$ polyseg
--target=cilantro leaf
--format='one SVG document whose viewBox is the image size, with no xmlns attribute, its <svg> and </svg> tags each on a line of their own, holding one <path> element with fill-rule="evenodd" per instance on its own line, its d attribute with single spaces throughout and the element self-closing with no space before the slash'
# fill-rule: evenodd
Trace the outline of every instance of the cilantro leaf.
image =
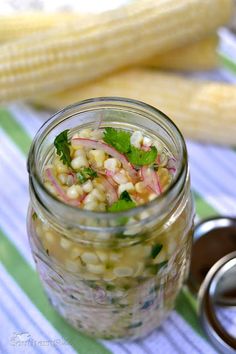
<svg viewBox="0 0 236 354">
<path fill-rule="evenodd" d="M 130 209 L 136 206 L 135 202 L 131 199 L 128 192 L 127 191 L 123 191 L 125 192 L 121 193 L 119 200 L 112 204 L 108 209 L 108 211 L 112 212 L 116 212 L 123 211 Z"/>
<path fill-rule="evenodd" d="M 156 257 L 160 252 L 163 247 L 163 245 L 159 244 L 155 244 L 152 248 L 151 252 L 151 256 L 154 260 Z"/>
<path fill-rule="evenodd" d="M 33 212 L 32 217 L 33 220 L 36 220 L 37 219 L 37 215 L 36 212 Z"/>
<path fill-rule="evenodd" d="M 112 212 L 116 212 L 123 211 L 130 209 L 136 206 L 136 205 L 133 201 L 119 200 L 118 201 L 112 204 L 108 209 L 108 211 Z"/>
<path fill-rule="evenodd" d="M 168 260 L 166 260 L 162 262 L 161 263 L 149 265 L 148 268 L 150 270 L 151 274 L 156 274 L 158 273 L 160 269 L 164 268 L 168 263 Z"/>
<path fill-rule="evenodd" d="M 131 149 L 130 152 L 127 153 L 127 156 L 129 160 L 132 164 L 140 166 L 145 165 L 149 165 L 153 163 L 156 159 L 157 155 L 157 150 L 155 146 L 152 146 L 150 150 L 149 151 L 145 151 L 137 148 L 131 145 Z"/>
<path fill-rule="evenodd" d="M 130 201 L 132 202 L 132 200 L 128 192 L 126 190 L 122 192 L 119 199 L 121 200 Z"/>
<path fill-rule="evenodd" d="M 127 327 L 129 329 L 137 328 L 138 327 L 142 326 L 143 322 L 141 321 L 139 322 L 137 322 L 132 324 Z"/>
<path fill-rule="evenodd" d="M 85 183 L 90 177 L 92 179 L 98 176 L 96 170 L 95 172 L 92 168 L 88 167 L 89 168 L 85 167 L 82 169 L 76 174 L 77 178 L 81 184 Z"/>
<path fill-rule="evenodd" d="M 60 158 L 61 161 L 62 159 L 63 164 L 67 165 L 69 168 L 71 164 L 70 148 L 69 147 L 70 144 L 68 140 L 68 131 L 70 130 L 66 129 L 68 130 L 63 131 L 56 137 L 54 141 L 54 145 L 56 149 L 57 154 Z"/>
<path fill-rule="evenodd" d="M 106 127 L 104 131 L 103 140 L 108 144 L 112 146 L 118 151 L 122 153 L 127 153 L 130 149 L 130 139 L 131 135 L 129 132 L 122 130 L 118 130 L 110 127 Z"/>
</svg>

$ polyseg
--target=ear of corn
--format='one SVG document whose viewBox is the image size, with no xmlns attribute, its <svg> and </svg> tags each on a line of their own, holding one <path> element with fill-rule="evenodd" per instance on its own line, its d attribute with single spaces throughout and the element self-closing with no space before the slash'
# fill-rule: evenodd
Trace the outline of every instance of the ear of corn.
<svg viewBox="0 0 236 354">
<path fill-rule="evenodd" d="M 217 35 L 211 35 L 199 41 L 191 43 L 183 47 L 177 48 L 155 56 L 145 61 L 144 66 L 166 69 L 181 70 L 208 70 L 214 68 L 218 65 L 218 57 L 216 52 L 216 48 L 218 43 L 218 39 Z M 33 33 L 42 32 L 56 27 L 60 27 L 63 24 L 78 20 L 85 15 L 68 12 L 64 13 L 55 13 L 33 12 L 7 16 L 0 16 L 0 42 L 8 42 L 22 37 L 31 35 Z"/>
<path fill-rule="evenodd" d="M 195 81 L 171 74 L 161 73 L 146 69 L 132 69 L 108 77 L 80 87 L 70 89 L 56 95 L 38 98 L 36 102 L 46 105 L 54 109 L 59 109 L 71 103 L 92 97 L 107 96 L 116 96 L 132 98 L 146 102 L 156 107 L 168 115 L 179 127 L 186 137 L 206 142 L 236 145 L 236 86 L 232 85 L 214 82 L 207 82 Z"/>
<path fill-rule="evenodd" d="M 180 70 L 208 70 L 218 67 L 218 56 L 217 51 L 218 39 L 217 35 L 211 35 L 201 40 L 187 45 L 183 47 L 174 49 L 165 53 L 157 55 L 150 59 L 146 61 L 143 65 L 145 66 L 163 69 Z"/>
<path fill-rule="evenodd" d="M 21 98 L 32 97 L 35 93 L 50 92 L 67 88 L 74 84 L 83 83 L 123 67 L 142 61 L 156 53 L 160 53 L 196 40 L 212 32 L 220 25 L 226 22 L 230 15 L 232 0 L 165 0 L 140 0 L 132 2 L 124 7 L 67 24 L 58 28 L 35 34 L 1 46 L 0 55 L 0 102 Z"/>
<path fill-rule="evenodd" d="M 31 35 L 33 33 L 48 30 L 52 28 L 59 27 L 64 23 L 74 21 L 79 19 L 79 15 L 71 12 L 46 13 L 37 11 L 38 12 L 32 12 L 22 13 L 15 15 L 10 15 L 0 16 L 0 42 L 6 42 L 14 40 L 22 37 Z"/>
</svg>

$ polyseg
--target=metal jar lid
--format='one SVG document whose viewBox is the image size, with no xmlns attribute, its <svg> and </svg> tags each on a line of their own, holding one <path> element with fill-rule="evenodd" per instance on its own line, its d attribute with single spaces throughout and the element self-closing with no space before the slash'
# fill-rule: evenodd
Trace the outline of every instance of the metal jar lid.
<svg viewBox="0 0 236 354">
<path fill-rule="evenodd" d="M 236 218 L 219 217 L 208 219 L 197 225 L 195 229 L 189 280 L 189 288 L 194 294 L 198 293 L 199 307 L 199 314 L 203 328 L 211 341 L 217 347 L 220 352 L 229 354 L 236 353 L 236 324 L 232 334 L 221 322 L 218 310 L 222 311 L 222 305 L 227 311 L 233 309 L 234 317 L 236 314 Z"/>
<path fill-rule="evenodd" d="M 208 218 L 196 225 L 194 232 L 194 237 L 192 249 L 192 252 L 189 281 L 188 279 L 188 285 L 193 294 L 197 295 L 198 291 L 208 272 L 217 261 L 229 253 L 236 251 L 236 218 L 226 217 L 214 217 L 212 218 Z"/>
<path fill-rule="evenodd" d="M 225 297 L 229 296 L 230 302 L 230 306 L 235 305 L 236 308 L 236 252 L 232 252 L 219 260 L 210 270 L 200 288 L 198 296 L 199 302 L 199 310 L 201 322 L 204 329 L 209 338 L 221 353 L 230 354 L 236 353 L 236 326 L 234 335 L 231 334 L 225 329 L 216 313 L 216 305 L 221 302 L 222 295 Z"/>
</svg>

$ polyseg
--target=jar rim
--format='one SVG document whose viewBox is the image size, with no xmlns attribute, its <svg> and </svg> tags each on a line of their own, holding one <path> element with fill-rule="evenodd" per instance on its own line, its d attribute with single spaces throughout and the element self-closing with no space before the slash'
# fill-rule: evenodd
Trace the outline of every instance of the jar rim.
<svg viewBox="0 0 236 354">
<path fill-rule="evenodd" d="M 65 107 L 49 117 L 39 129 L 36 134 L 33 140 L 29 151 L 27 163 L 27 168 L 32 189 L 37 194 L 34 183 L 38 185 L 40 190 L 44 192 L 47 197 L 59 206 L 65 208 L 68 212 L 72 211 L 75 212 L 82 217 L 96 217 L 105 219 L 125 217 L 132 217 L 138 213 L 161 204 L 174 189 L 179 185 L 181 191 L 188 175 L 187 162 L 188 161 L 186 144 L 182 134 L 176 125 L 168 116 L 158 109 L 148 104 L 138 100 L 121 97 L 106 96 L 108 97 L 96 97 L 80 101 Z M 102 105 L 89 110 L 94 111 L 100 108 L 105 108 L 105 104 L 108 104 L 110 108 L 117 108 L 128 109 L 130 105 L 139 110 L 147 111 L 151 115 L 160 117 L 167 126 L 174 132 L 180 143 L 181 152 L 181 167 L 168 188 L 154 199 L 144 204 L 140 205 L 128 210 L 115 212 L 99 211 L 91 211 L 76 207 L 65 203 L 54 196 L 46 189 L 38 172 L 35 168 L 37 145 L 42 137 L 47 135 L 48 131 L 54 126 L 73 116 L 70 114 L 64 117 L 63 114 L 71 112 L 76 109 L 88 108 L 91 104 Z M 142 118 L 151 120 L 157 124 L 152 117 L 143 116 Z M 78 115 L 83 112 L 87 110 L 74 113 L 73 115 Z"/>
</svg>

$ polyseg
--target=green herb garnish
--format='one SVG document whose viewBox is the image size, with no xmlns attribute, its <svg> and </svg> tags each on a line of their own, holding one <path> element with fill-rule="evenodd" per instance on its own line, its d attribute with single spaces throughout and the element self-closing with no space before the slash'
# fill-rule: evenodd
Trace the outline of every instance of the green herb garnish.
<svg viewBox="0 0 236 354">
<path fill-rule="evenodd" d="M 132 200 L 128 192 L 126 190 L 122 192 L 119 199 L 121 200 L 130 201 L 132 202 Z"/>
<path fill-rule="evenodd" d="M 93 170 L 93 169 L 89 167 L 86 167 L 80 170 L 80 171 L 76 173 L 76 176 L 78 180 L 81 184 L 85 183 L 88 179 L 92 179 L 98 176 L 96 171 Z"/>
<path fill-rule="evenodd" d="M 134 201 L 132 201 L 131 197 L 130 197 L 128 192 L 126 191 L 125 191 L 121 193 L 119 200 L 112 204 L 108 209 L 109 212 L 115 212 L 124 211 L 135 207 L 136 205 Z"/>
<path fill-rule="evenodd" d="M 137 322 L 132 324 L 127 327 L 129 329 L 135 328 L 139 327 L 143 324 L 141 320 L 140 322 Z"/>
<path fill-rule="evenodd" d="M 163 247 L 163 245 L 159 244 L 157 244 L 153 246 L 151 252 L 151 256 L 153 259 L 156 258 L 156 257 L 160 252 Z"/>
<path fill-rule="evenodd" d="M 155 146 L 152 146 L 149 151 L 145 151 L 141 149 L 139 149 L 131 145 L 131 149 L 127 154 L 127 156 L 129 160 L 132 164 L 140 166 L 145 165 L 149 165 L 155 162 L 157 155 L 157 150 Z"/>
<path fill-rule="evenodd" d="M 167 265 L 168 263 L 168 261 L 166 260 L 158 264 L 152 264 L 148 266 L 149 270 L 150 270 L 151 274 L 156 275 L 159 271 L 161 269 Z"/>
<path fill-rule="evenodd" d="M 32 217 L 33 220 L 36 220 L 37 219 L 37 215 L 36 212 L 33 212 Z"/>
<path fill-rule="evenodd" d="M 107 284 L 106 286 L 106 290 L 111 291 L 115 290 L 116 286 L 115 288 L 115 285 L 111 284 Z"/>
<path fill-rule="evenodd" d="M 54 141 L 54 145 L 56 149 L 57 154 L 60 158 L 61 161 L 62 159 L 63 164 L 67 165 L 69 168 L 71 165 L 70 147 L 70 144 L 68 140 L 68 132 L 69 130 L 67 129 L 62 132 L 56 137 Z"/>
<path fill-rule="evenodd" d="M 143 310 L 145 310 L 151 307 L 154 303 L 154 299 L 149 299 L 151 300 L 147 300 L 145 301 L 140 309 Z"/>
<path fill-rule="evenodd" d="M 104 133 L 103 140 L 108 144 L 112 146 L 118 151 L 122 153 L 127 153 L 129 150 L 130 152 L 130 140 L 131 134 L 128 132 L 122 130 L 118 130 L 110 127 L 106 128 L 105 127 Z"/>
<path fill-rule="evenodd" d="M 137 148 L 130 143 L 131 134 L 128 132 L 109 127 L 104 129 L 104 133 L 103 140 L 108 144 L 114 147 L 118 151 L 126 155 L 126 156 L 131 163 L 138 166 L 149 165 L 155 162 L 157 155 L 157 151 L 156 147 L 152 146 L 149 151 L 145 151 L 141 149 Z"/>
</svg>

